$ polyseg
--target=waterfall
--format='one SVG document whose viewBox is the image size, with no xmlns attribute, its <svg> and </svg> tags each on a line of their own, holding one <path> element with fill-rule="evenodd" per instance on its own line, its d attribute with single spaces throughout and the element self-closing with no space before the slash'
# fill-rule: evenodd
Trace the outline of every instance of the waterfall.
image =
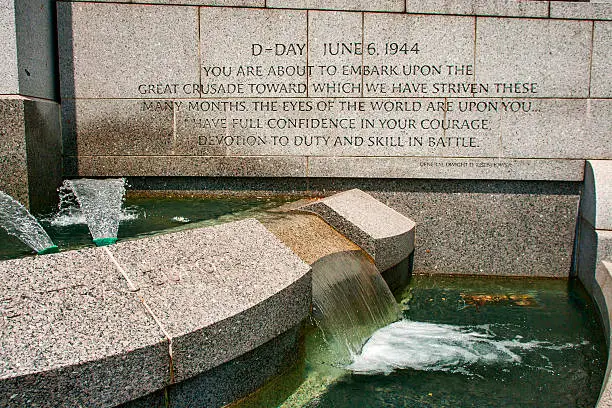
<svg viewBox="0 0 612 408">
<path fill-rule="evenodd" d="M 386 283 L 368 256 L 361 251 L 346 251 L 325 256 L 313 263 L 313 316 L 323 331 L 328 343 L 335 351 L 342 363 L 349 363 L 353 357 L 359 354 L 363 345 L 375 331 L 399 319 L 399 310 L 395 300 Z"/>
<path fill-rule="evenodd" d="M 66 192 L 72 191 L 87 222 L 88 227 L 92 236 L 94 243 L 99 246 L 111 244 L 116 241 L 122 213 L 123 198 L 125 193 L 125 179 L 80 179 L 78 180 L 66 180 L 61 189 L 64 193 L 65 198 L 70 196 Z"/>
<path fill-rule="evenodd" d="M 57 252 L 57 246 L 55 246 L 49 236 L 35 218 L 29 212 L 24 206 L 0 190 L 0 225 L 11 235 L 15 236 L 38 253 L 41 254 Z"/>
<path fill-rule="evenodd" d="M 298 255 L 303 260 L 312 266 L 313 303 L 313 317 L 323 332 L 328 345 L 335 354 L 334 358 L 338 364 L 347 364 L 360 352 L 363 345 L 376 330 L 388 325 L 400 318 L 399 308 L 389 288 L 369 256 L 355 244 L 337 232 L 317 216 L 296 212 L 281 211 L 262 220 L 265 226 Z"/>
</svg>

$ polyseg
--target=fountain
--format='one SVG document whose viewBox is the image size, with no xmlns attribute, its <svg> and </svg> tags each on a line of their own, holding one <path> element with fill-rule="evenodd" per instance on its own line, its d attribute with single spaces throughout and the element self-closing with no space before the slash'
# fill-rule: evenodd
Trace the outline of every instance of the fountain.
<svg viewBox="0 0 612 408">
<path fill-rule="evenodd" d="M 112 244 L 117 241 L 117 235 L 122 215 L 122 205 L 125 192 L 125 179 L 105 179 L 101 180 L 93 179 L 79 179 L 77 180 L 66 180 L 60 189 L 60 193 L 62 196 L 62 201 L 70 203 L 73 197 L 78 203 L 85 218 L 94 242 L 98 246 L 104 246 Z"/>
<path fill-rule="evenodd" d="M 15 236 L 39 254 L 46 254 L 58 252 L 58 247 L 54 244 L 49 236 L 38 222 L 24 206 L 5 193 L 0 190 L 0 225 L 11 235 Z"/>
<path fill-rule="evenodd" d="M 199 397 L 197 406 L 221 406 L 246 395 L 252 388 L 218 391 L 208 374 L 242 369 L 237 354 L 216 358 L 203 368 L 201 357 L 186 359 L 198 350 L 220 350 L 224 353 L 243 347 L 241 353 L 257 346 L 268 350 L 264 360 L 254 349 L 243 356 L 265 364 L 248 362 L 242 367 L 249 367 L 247 386 L 260 387 L 259 368 L 270 370 L 262 376 L 273 376 L 272 356 L 282 359 L 287 349 L 296 364 L 277 379 L 284 387 L 282 392 L 268 392 L 268 385 L 239 404 L 245 407 L 341 407 L 355 405 L 358 397 L 369 403 L 361 406 L 380 406 L 378 398 L 396 402 L 388 406 L 423 406 L 431 391 L 439 403 L 495 386 L 493 374 L 504 373 L 507 382 L 526 371 L 538 382 L 549 384 L 584 373 L 592 377 L 583 395 L 591 401 L 600 382 L 601 364 L 591 369 L 581 363 L 601 360 L 596 351 L 602 348 L 579 324 L 567 331 L 585 340 L 546 337 L 546 332 L 556 318 L 557 326 L 580 323 L 576 310 L 559 313 L 560 307 L 535 290 L 494 285 L 487 291 L 483 282 L 451 290 L 441 277 L 402 296 L 403 316 L 375 264 L 390 265 L 389 259 L 406 258 L 411 248 L 393 243 L 407 243 L 407 232 L 395 227 L 412 223 L 401 222 L 368 196 L 356 191 L 324 199 L 306 207 L 320 210 L 330 223 L 343 227 L 347 234 L 360 239 L 367 253 L 317 216 L 303 213 L 303 205 L 294 213 L 266 213 L 258 218 L 272 233 L 313 269 L 300 280 L 300 289 L 278 287 L 283 304 L 275 306 L 273 300 L 263 313 L 258 304 L 232 315 L 254 295 L 268 289 L 264 279 L 287 277 L 294 269 L 293 260 L 284 272 L 267 271 L 275 263 L 274 248 L 281 243 L 269 239 L 270 249 L 262 251 L 261 235 L 266 230 L 252 222 L 223 227 L 225 242 L 210 235 L 198 215 L 207 212 L 205 201 L 198 197 L 173 208 L 167 203 L 155 221 L 152 210 L 162 210 L 155 199 L 136 221 L 168 226 L 175 232 L 126 241 L 106 248 L 88 248 L 45 258 L 45 266 L 28 258 L 3 263 L 7 278 L 14 269 L 42 275 L 63 291 L 76 272 L 80 286 L 70 296 L 80 312 L 64 316 L 75 327 L 83 327 L 82 318 L 92 319 L 87 326 L 98 327 L 97 316 L 85 313 L 90 308 L 106 310 L 110 302 L 122 310 L 128 306 L 139 312 L 144 298 L 154 318 L 142 320 L 141 331 L 153 337 L 140 343 L 113 337 L 124 334 L 108 330 L 105 335 L 113 344 L 127 344 L 114 352 L 116 358 L 135 367 L 149 359 L 129 352 L 136 348 L 163 358 L 171 356 L 176 383 L 168 385 L 164 366 L 154 373 L 155 382 L 142 382 L 134 375 L 120 378 L 122 389 L 135 390 L 128 395 L 114 395 L 115 383 L 100 387 L 95 399 L 119 403 L 141 398 L 155 399 L 159 389 L 172 401 Z M 81 330 L 82 341 L 62 343 L 60 350 L 79 350 L 78 367 L 98 366 L 107 371 L 98 354 L 79 349 L 79 344 L 101 344 L 98 330 L 92 333 Z M 312 325 L 307 328 L 303 356 L 287 342 L 283 332 L 307 317 L 312 298 Z M 102 292 L 111 293 L 114 287 L 126 290 L 112 299 L 88 295 L 103 283 L 89 280 L 115 277 Z M 212 315 L 227 323 L 217 302 L 223 296 L 230 300 L 230 323 L 218 326 L 205 320 Z M 74 381 L 74 390 L 58 399 L 79 401 L 85 393 L 78 388 L 83 374 L 73 373 L 65 381 Z M 103 320 L 113 327 L 133 324 L 131 315 L 112 312 Z M 22 338 L 28 323 L 13 318 L 7 321 L 14 335 Z M 252 333 L 265 329 L 267 334 L 234 344 L 236 330 Z M 63 203 L 79 203 L 72 181 L 63 191 Z M 4 381 L 5 389 L 14 389 L 14 384 L 24 384 L 19 397 L 28 398 L 32 391 L 17 376 L 14 383 Z M 526 312 L 537 314 L 534 324 L 523 327 L 503 321 L 519 315 L 518 321 L 533 319 Z M 177 228 L 172 218 L 179 216 L 190 218 L 196 229 Z M 40 291 L 37 276 L 29 290 L 16 280 L 10 290 Z M 560 359 L 574 359 L 575 370 L 557 370 Z M 44 293 L 50 305 L 66 296 L 53 290 Z M 77 221 L 86 218 L 72 206 L 63 208 Z M 511 307 L 496 323 L 489 323 L 503 305 Z M 129 225 L 121 234 L 140 233 L 148 229 Z M 401 256 L 378 245 L 384 241 L 389 247 L 405 249 Z M 3 313 L 19 310 L 12 299 L 4 300 L 9 306 Z M 547 405 L 565 396 L 548 392 Z M 297 294 L 301 300 L 299 312 L 290 312 Z M 161 343 L 155 331 L 157 324 L 165 330 L 161 339 L 172 344 Z M 258 340 L 280 335 L 278 340 L 258 346 Z M 380 235 L 385 223 L 394 227 L 387 237 Z M 49 367 L 33 367 L 44 372 L 57 369 L 54 359 Z M 364 220 L 364 214 L 385 214 L 376 220 Z M 144 392 L 133 386 L 133 381 L 148 385 Z M 48 328 L 56 327 L 55 315 L 49 315 Z M 421 398 L 417 404 L 405 404 L 405 398 Z M 95 377 L 104 385 L 109 379 L 101 373 Z M 146 406 L 156 406 L 151 400 L 133 402 Z M 337 402 L 347 393 L 355 393 L 344 403 Z M 445 317 L 437 313 L 444 308 L 452 315 Z M 263 293 L 261 299 L 276 299 L 269 293 Z M 252 265 L 254 258 L 263 260 L 257 268 Z M 245 278 L 261 274 L 246 285 Z M 288 315 L 293 316 L 289 324 L 282 323 Z M 84 225 L 80 233 L 89 240 Z M 40 342 L 36 332 L 30 340 Z M 129 289 L 139 288 L 136 297 Z M 554 310 L 555 316 L 542 314 Z M 348 210 L 344 203 L 354 202 Z M 367 233 L 373 227 L 377 235 Z"/>
</svg>

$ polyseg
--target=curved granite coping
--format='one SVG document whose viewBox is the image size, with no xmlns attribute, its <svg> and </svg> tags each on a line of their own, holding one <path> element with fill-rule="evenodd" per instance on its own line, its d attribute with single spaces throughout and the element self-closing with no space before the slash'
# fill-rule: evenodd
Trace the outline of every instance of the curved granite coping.
<svg viewBox="0 0 612 408">
<path fill-rule="evenodd" d="M 585 168 L 585 186 L 581 201 L 581 211 L 582 217 L 592 225 L 595 229 L 602 230 L 612 230 L 612 160 L 587 160 Z"/>
<path fill-rule="evenodd" d="M 578 275 L 587 290 L 592 296 L 599 310 L 604 327 L 608 351 L 608 362 L 604 382 L 597 406 L 601 408 L 612 406 L 612 381 L 610 374 L 612 367 L 611 329 L 612 325 L 612 204 L 612 160 L 587 160 L 585 168 L 584 191 L 581 198 L 580 211 L 581 218 L 578 239 Z"/>
<path fill-rule="evenodd" d="M 407 258 L 414 251 L 415 222 L 377 200 L 368 194 L 358 189 L 352 189 L 300 207 L 299 210 L 310 212 L 318 215 L 335 229 L 362 248 L 374 259 L 376 267 L 381 271 L 385 271 Z"/>
<path fill-rule="evenodd" d="M 595 284 L 593 290 L 593 297 L 600 311 L 604 326 L 606 340 L 608 347 L 608 359 L 606 372 L 602 388 L 597 405 L 598 408 L 612 407 L 612 378 L 609 376 L 612 369 L 612 355 L 610 347 L 611 343 L 611 336 L 610 328 L 612 324 L 612 262 L 602 261 L 597 267 L 596 271 Z"/>
<path fill-rule="evenodd" d="M 0 349 L 3 355 L 0 365 L 0 406 L 56 407 L 67 406 L 107 407 L 121 404 L 201 373 L 254 349 L 300 323 L 309 314 L 311 301 L 311 269 L 257 221 L 251 219 L 208 228 L 202 228 L 119 243 L 111 247 L 88 249 L 0 262 L 1 324 Z"/>
</svg>

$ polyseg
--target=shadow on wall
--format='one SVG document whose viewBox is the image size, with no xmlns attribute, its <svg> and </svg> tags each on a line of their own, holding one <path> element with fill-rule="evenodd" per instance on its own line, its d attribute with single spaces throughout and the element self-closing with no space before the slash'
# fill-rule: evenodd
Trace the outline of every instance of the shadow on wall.
<svg viewBox="0 0 612 408">
<path fill-rule="evenodd" d="M 62 22 L 57 27 L 57 47 L 59 55 L 58 62 L 60 75 L 57 76 L 61 81 L 61 85 L 59 95 L 61 106 L 62 139 L 63 147 L 63 171 L 65 176 L 71 176 L 78 175 L 78 163 L 76 159 L 78 149 L 76 136 L 77 132 L 75 100 L 75 86 L 74 45 L 72 17 L 72 8 L 66 4 L 62 4 L 57 7 L 57 17 L 56 22 Z"/>
</svg>

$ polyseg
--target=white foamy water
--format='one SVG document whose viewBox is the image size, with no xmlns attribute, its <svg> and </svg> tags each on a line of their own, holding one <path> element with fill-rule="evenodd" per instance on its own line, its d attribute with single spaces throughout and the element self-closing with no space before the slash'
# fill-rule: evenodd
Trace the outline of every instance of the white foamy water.
<svg viewBox="0 0 612 408">
<path fill-rule="evenodd" d="M 470 374 L 469 367 L 476 364 L 521 363 L 521 356 L 517 353 L 522 350 L 550 349 L 555 350 L 578 347 L 589 343 L 555 345 L 548 342 L 532 341 L 522 342 L 520 336 L 510 340 L 500 340 L 484 326 L 476 327 L 467 327 L 402 320 L 376 331 L 364 346 L 360 354 L 356 355 L 347 369 L 360 374 L 388 374 L 397 369 L 409 369 L 425 371 L 443 371 Z"/>
<path fill-rule="evenodd" d="M 54 226 L 62 227 L 81 224 L 86 225 L 87 221 L 86 217 L 78 207 L 67 210 L 61 211 L 45 220 Z M 120 222 L 135 220 L 140 217 L 138 211 L 131 209 L 124 209 L 120 214 Z"/>
<path fill-rule="evenodd" d="M 175 222 L 185 223 L 189 223 L 190 221 L 190 219 L 185 217 L 180 216 L 176 216 L 171 219 L 171 220 Z"/>
</svg>

